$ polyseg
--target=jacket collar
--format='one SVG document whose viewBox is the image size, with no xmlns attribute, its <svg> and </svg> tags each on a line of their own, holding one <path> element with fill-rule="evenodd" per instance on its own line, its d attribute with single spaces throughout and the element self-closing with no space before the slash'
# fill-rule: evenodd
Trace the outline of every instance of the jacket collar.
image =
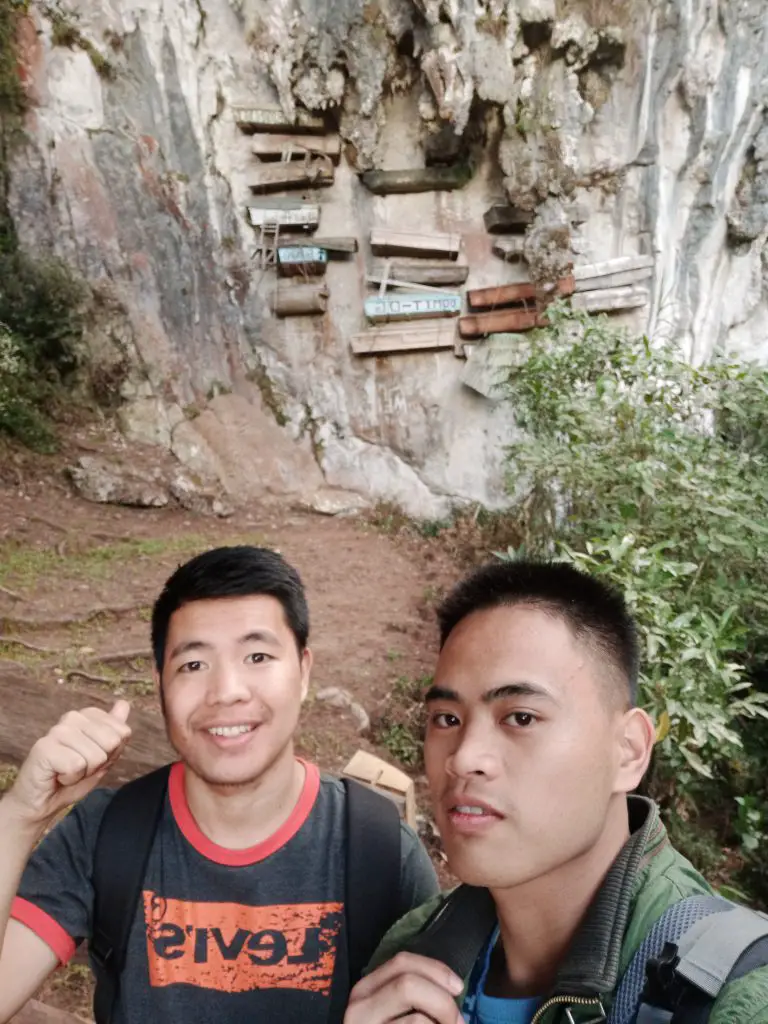
<svg viewBox="0 0 768 1024">
<path fill-rule="evenodd" d="M 554 993 L 582 996 L 593 996 L 612 991 L 618 982 L 622 943 L 630 917 L 633 898 L 644 855 L 652 839 L 663 829 L 656 805 L 646 797 L 630 796 L 628 800 L 631 835 L 609 870 L 574 938 L 565 961 L 556 977 Z"/>
</svg>

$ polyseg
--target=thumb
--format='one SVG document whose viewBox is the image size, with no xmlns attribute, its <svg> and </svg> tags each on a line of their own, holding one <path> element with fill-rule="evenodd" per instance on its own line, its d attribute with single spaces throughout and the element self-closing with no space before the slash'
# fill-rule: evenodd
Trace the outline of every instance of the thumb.
<svg viewBox="0 0 768 1024">
<path fill-rule="evenodd" d="M 109 713 L 120 722 L 127 723 L 128 718 L 131 710 L 131 706 L 129 702 L 122 699 L 117 700 Z"/>
</svg>

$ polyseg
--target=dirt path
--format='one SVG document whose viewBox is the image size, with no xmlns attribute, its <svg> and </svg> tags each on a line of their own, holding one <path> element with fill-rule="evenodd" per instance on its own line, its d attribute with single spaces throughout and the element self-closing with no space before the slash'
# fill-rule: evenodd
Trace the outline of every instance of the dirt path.
<svg viewBox="0 0 768 1024">
<path fill-rule="evenodd" d="M 0 777 L 62 709 L 116 694 L 128 695 L 146 722 L 140 755 L 126 773 L 141 771 L 147 756 L 163 757 L 162 725 L 150 673 L 148 622 L 150 606 L 164 581 L 179 562 L 208 547 L 233 543 L 264 544 L 278 549 L 300 570 L 309 594 L 315 662 L 312 693 L 304 711 L 299 741 L 299 751 L 328 771 L 339 770 L 359 746 L 394 761 L 404 753 L 398 729 L 360 736 L 353 715 L 318 701 L 314 695 L 325 686 L 346 688 L 375 721 L 392 696 L 418 686 L 432 670 L 435 638 L 431 605 L 455 573 L 433 546 L 393 538 L 362 522 L 267 508 L 240 511 L 225 522 L 174 510 L 142 510 L 90 504 L 72 495 L 56 464 L 36 472 L 3 473 L 0 485 L 0 762 Z M 86 968 L 75 966 L 49 983 L 43 995 L 50 1003 L 88 1015 L 89 985 Z"/>
</svg>

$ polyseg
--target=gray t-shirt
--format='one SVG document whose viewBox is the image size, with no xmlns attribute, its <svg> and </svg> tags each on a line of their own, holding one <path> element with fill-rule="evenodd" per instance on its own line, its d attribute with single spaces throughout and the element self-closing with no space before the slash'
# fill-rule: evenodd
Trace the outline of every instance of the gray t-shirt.
<svg viewBox="0 0 768 1024">
<path fill-rule="evenodd" d="M 338 941 L 344 914 L 345 870 L 345 790 L 342 784 L 308 764 L 303 792 L 291 816 L 275 834 L 254 848 L 235 851 L 217 846 L 199 830 L 189 810 L 184 793 L 184 767 L 179 763 L 171 769 L 168 794 L 148 862 L 141 904 L 132 928 L 115 1024 L 151 1024 L 160 1021 L 208 1024 L 215 1020 L 246 1024 L 279 1021 L 283 1024 L 326 1024 L 331 982 L 339 957 L 340 979 L 348 978 L 344 943 Z M 91 883 L 94 847 L 101 819 L 113 792 L 98 789 L 72 810 L 35 850 L 24 872 L 11 916 L 32 928 L 64 963 L 92 930 L 94 892 Z M 435 872 L 423 846 L 407 826 L 401 825 L 401 915 L 433 896 L 438 887 Z"/>
</svg>

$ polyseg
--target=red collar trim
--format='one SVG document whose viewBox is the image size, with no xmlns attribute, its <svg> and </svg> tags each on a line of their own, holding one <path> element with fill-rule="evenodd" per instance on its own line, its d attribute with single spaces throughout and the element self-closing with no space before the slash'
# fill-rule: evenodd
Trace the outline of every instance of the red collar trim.
<svg viewBox="0 0 768 1024">
<path fill-rule="evenodd" d="M 301 761 L 305 768 L 305 780 L 301 794 L 289 817 L 273 835 L 254 846 L 246 849 L 234 850 L 216 844 L 203 833 L 194 819 L 187 801 L 184 784 L 185 770 L 183 763 L 177 762 L 172 766 L 169 779 L 169 796 L 171 809 L 177 825 L 188 842 L 202 855 L 213 862 L 227 866 L 246 866 L 262 861 L 277 851 L 289 841 L 305 823 L 315 803 L 320 788 L 320 774 L 317 766 Z"/>
</svg>

